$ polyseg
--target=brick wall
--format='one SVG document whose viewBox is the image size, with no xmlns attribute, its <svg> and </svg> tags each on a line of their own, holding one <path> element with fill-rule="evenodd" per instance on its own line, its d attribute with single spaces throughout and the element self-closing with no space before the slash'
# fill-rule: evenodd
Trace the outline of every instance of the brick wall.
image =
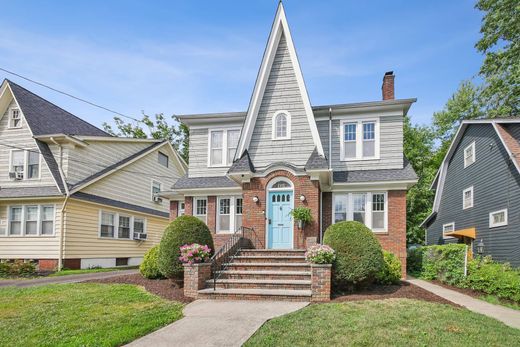
<svg viewBox="0 0 520 347">
<path fill-rule="evenodd" d="M 210 279 L 211 275 L 211 263 L 204 263 L 200 264 L 184 264 L 184 296 L 192 298 L 197 298 L 198 294 L 198 290 L 205 288 L 206 281 Z"/>
<path fill-rule="evenodd" d="M 294 184 L 294 199 L 295 207 L 304 206 L 310 208 L 313 220 L 310 224 L 306 225 L 303 232 L 294 225 L 294 248 L 305 248 L 305 239 L 308 237 L 319 237 L 319 197 L 320 193 L 318 181 L 311 181 L 308 176 L 295 176 L 288 172 L 283 170 L 279 170 L 269 174 L 265 177 L 258 177 L 252 178 L 250 182 L 243 184 L 244 212 L 243 217 L 243 225 L 254 228 L 261 241 L 265 244 L 266 228 L 266 188 L 268 184 L 272 179 L 280 177 L 286 177 Z M 254 195 L 259 198 L 259 202 L 254 204 L 253 200 Z M 305 202 L 301 202 L 299 198 L 303 194 L 306 198 Z"/>
<path fill-rule="evenodd" d="M 207 199 L 207 223 L 206 223 L 212 234 L 215 234 L 216 230 L 216 200 L 217 202 L 216 196 L 208 196 Z"/>
<path fill-rule="evenodd" d="M 311 300 L 313 302 L 319 302 L 330 301 L 331 295 L 331 270 L 332 266 L 329 264 L 311 264 L 311 289 L 312 293 Z"/>
<path fill-rule="evenodd" d="M 57 270 L 58 266 L 58 260 L 56 259 L 39 259 L 38 262 L 38 271 L 53 271 Z"/>
<path fill-rule="evenodd" d="M 170 217 L 169 215 L 170 220 L 174 220 L 178 215 L 178 201 L 170 201 Z"/>
<path fill-rule="evenodd" d="M 185 215 L 193 215 L 193 197 L 185 197 Z"/>
<path fill-rule="evenodd" d="M 332 224 L 332 193 L 330 192 L 325 192 L 322 194 L 323 198 L 322 205 L 323 203 L 322 212 L 323 233 L 325 233 L 326 229 Z"/>
</svg>

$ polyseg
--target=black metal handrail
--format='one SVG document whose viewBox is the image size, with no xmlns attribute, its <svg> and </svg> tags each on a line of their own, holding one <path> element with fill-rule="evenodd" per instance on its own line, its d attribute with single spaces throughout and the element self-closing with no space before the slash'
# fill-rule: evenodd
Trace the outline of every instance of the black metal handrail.
<svg viewBox="0 0 520 347">
<path fill-rule="evenodd" d="M 237 255 L 241 249 L 254 248 L 259 244 L 263 245 L 253 228 L 241 227 L 235 231 L 222 247 L 211 257 L 211 269 L 213 276 L 213 288 L 215 291 L 217 281 L 227 267 L 231 259 Z"/>
</svg>

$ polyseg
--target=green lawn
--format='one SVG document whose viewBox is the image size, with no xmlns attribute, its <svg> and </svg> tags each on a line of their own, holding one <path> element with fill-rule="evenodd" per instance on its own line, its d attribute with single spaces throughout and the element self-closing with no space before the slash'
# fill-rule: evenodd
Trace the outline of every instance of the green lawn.
<svg viewBox="0 0 520 347">
<path fill-rule="evenodd" d="M 244 346 L 333 346 L 338 345 L 365 346 L 520 346 L 520 330 L 509 327 L 493 319 L 466 310 L 444 305 L 421 301 L 405 299 L 390 299 L 386 300 L 320 304 L 312 305 L 294 313 L 268 321 Z"/>
<path fill-rule="evenodd" d="M 131 341 L 182 317 L 182 304 L 164 300 L 136 286 L 123 284 L 88 284 L 65 284 L 26 288 L 10 288 L 0 289 L 0 346 L 117 346 Z"/>
<path fill-rule="evenodd" d="M 122 270 L 136 269 L 139 267 L 135 266 L 131 266 L 129 267 L 105 268 L 84 269 L 78 270 L 63 270 L 50 274 L 49 277 L 72 275 L 82 274 L 93 273 L 108 272 Z"/>
</svg>

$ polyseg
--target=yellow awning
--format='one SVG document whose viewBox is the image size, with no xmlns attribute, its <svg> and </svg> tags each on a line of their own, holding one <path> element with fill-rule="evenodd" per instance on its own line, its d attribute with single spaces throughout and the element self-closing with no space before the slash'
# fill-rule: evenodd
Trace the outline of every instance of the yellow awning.
<svg viewBox="0 0 520 347">
<path fill-rule="evenodd" d="M 468 237 L 474 239 L 476 239 L 476 230 L 473 226 L 473 228 L 470 228 L 458 230 L 451 232 L 445 234 L 445 236 L 462 237 Z"/>
</svg>

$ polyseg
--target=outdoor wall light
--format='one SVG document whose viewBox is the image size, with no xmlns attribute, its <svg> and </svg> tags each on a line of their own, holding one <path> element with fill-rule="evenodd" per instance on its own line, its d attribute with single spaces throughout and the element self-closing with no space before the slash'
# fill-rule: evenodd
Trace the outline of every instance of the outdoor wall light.
<svg viewBox="0 0 520 347">
<path fill-rule="evenodd" d="M 258 196 L 254 196 L 252 200 L 253 200 L 254 203 L 258 203 L 259 201 L 259 200 Z"/>
<path fill-rule="evenodd" d="M 484 252 L 484 244 L 482 238 L 477 245 L 476 248 L 477 248 L 477 252 L 481 257 Z"/>
<path fill-rule="evenodd" d="M 301 194 L 299 198 L 301 202 L 303 202 L 307 199 L 306 198 L 302 193 L 302 196 Z"/>
</svg>

